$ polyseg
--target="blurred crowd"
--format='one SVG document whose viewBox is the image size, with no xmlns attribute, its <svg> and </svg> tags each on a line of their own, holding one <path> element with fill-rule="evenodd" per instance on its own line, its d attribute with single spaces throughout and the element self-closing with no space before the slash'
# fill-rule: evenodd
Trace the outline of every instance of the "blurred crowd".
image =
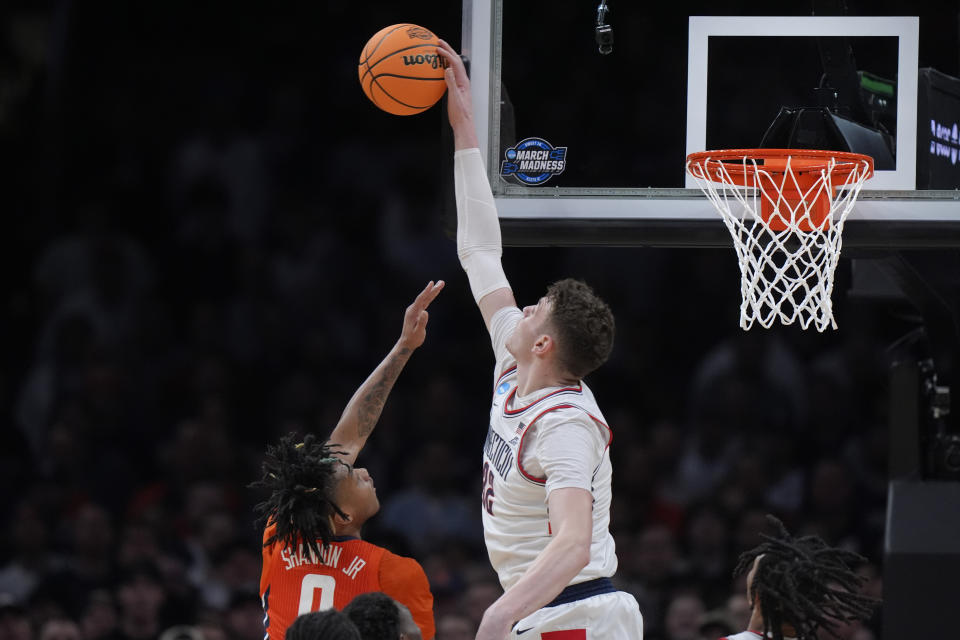
<svg viewBox="0 0 960 640">
<path fill-rule="evenodd" d="M 310 65 L 292 63 L 313 52 L 295 16 L 278 15 L 253 43 L 246 22 L 209 45 L 203 12 L 175 48 L 166 43 L 173 19 L 164 13 L 142 23 L 66 2 L 37 10 L 27 3 L 4 10 L 3 88 L 19 83 L 0 110 L 0 131 L 13 229 L 3 290 L 5 353 L 0 387 L 6 419 L 0 432 L 0 510 L 5 513 L 0 550 L 0 639 L 84 640 L 174 638 L 259 640 L 263 635 L 258 590 L 261 532 L 254 529 L 252 506 L 263 497 L 250 490 L 266 445 L 289 431 L 329 434 L 349 396 L 398 338 L 404 308 L 430 278 L 449 283 L 432 308 L 427 341 L 404 372 L 360 461 L 376 479 L 382 510 L 370 522 L 364 538 L 422 562 L 434 590 L 439 640 L 471 639 L 484 609 L 502 592 L 482 549 L 479 454 L 486 431 L 492 363 L 489 343 L 445 228 L 440 156 L 441 115 L 437 109 L 400 125 L 371 108 L 350 120 L 361 92 L 337 108 L 324 104 Z M 506 248 L 503 262 L 520 302 L 536 300 L 552 279 L 583 277 L 611 303 L 619 330 L 613 359 L 589 380 L 613 430 L 614 500 L 611 525 L 619 558 L 617 585 L 637 596 L 649 640 L 708 640 L 745 629 L 749 613 L 742 580 L 730 576 L 738 554 L 760 542 L 765 513 L 775 513 L 797 534 L 812 533 L 865 555 L 866 590 L 880 596 L 888 434 L 885 347 L 899 331 L 868 300 L 839 302 L 840 331 L 819 335 L 791 328 L 743 333 L 736 327 L 740 276 L 731 250 Z M 846 639 L 879 638 L 877 619 L 843 630 Z M 336 82 L 352 74 L 352 49 L 337 57 Z M 457 25 L 456 6 L 435 21 Z M 237 54 L 233 73 L 213 73 Z M 189 97 L 173 95 L 171 77 Z"/>
</svg>

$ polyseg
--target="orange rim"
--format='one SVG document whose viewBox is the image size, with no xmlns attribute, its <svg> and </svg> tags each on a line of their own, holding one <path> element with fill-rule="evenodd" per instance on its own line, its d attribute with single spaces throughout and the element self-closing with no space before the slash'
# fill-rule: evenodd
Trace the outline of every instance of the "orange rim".
<svg viewBox="0 0 960 640">
<path fill-rule="evenodd" d="M 788 205 L 789 221 L 793 219 L 801 204 L 809 215 L 797 223 L 800 231 L 824 230 L 830 228 L 831 193 L 819 190 L 810 195 L 817 183 L 823 179 L 823 172 L 829 170 L 831 180 L 836 188 L 844 185 L 856 171 L 864 171 L 853 180 L 859 183 L 873 175 L 874 169 L 873 158 L 864 154 L 824 150 L 790 149 L 733 149 L 698 152 L 687 156 L 687 169 L 696 179 L 744 187 L 758 188 L 766 194 L 770 191 L 777 196 L 762 198 L 759 214 L 761 218 L 774 231 L 786 230 L 788 220 L 783 218 L 779 208 L 780 199 Z M 789 163 L 792 178 L 788 178 L 787 169 Z"/>
<path fill-rule="evenodd" d="M 848 175 L 858 168 L 867 165 L 865 179 L 871 177 L 874 172 L 873 158 L 867 155 L 858 153 L 824 150 L 794 149 L 727 149 L 692 153 L 687 156 L 687 164 L 699 167 L 706 175 L 712 175 L 714 170 L 723 167 L 730 176 L 741 176 L 754 170 L 754 163 L 765 171 L 772 173 L 784 173 L 788 160 L 794 173 L 802 173 L 810 171 L 820 171 L 828 168 L 832 158 L 835 162 L 831 175 L 844 176 Z"/>
</svg>

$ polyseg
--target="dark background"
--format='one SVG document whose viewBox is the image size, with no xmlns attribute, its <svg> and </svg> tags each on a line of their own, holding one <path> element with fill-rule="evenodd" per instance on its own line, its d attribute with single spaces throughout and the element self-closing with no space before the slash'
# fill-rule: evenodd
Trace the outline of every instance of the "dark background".
<svg viewBox="0 0 960 640">
<path fill-rule="evenodd" d="M 0 464 L 0 512 L 5 513 L 0 560 L 0 622 L 40 638 L 57 618 L 83 638 L 153 638 L 172 625 L 189 625 L 206 638 L 260 638 L 259 537 L 250 508 L 260 497 L 244 487 L 257 477 L 264 446 L 288 431 L 329 433 L 349 397 L 398 337 L 404 308 L 430 278 L 449 283 L 432 308 L 427 342 L 406 369 L 360 462 L 372 469 L 383 507 L 364 537 L 422 561 L 435 594 L 442 638 L 469 637 L 485 607 L 499 592 L 482 547 L 478 509 L 480 448 L 485 434 L 492 360 L 483 326 L 449 239 L 442 230 L 442 110 L 398 118 L 378 111 L 361 93 L 354 65 L 366 38 L 389 23 L 417 22 L 459 45 L 459 3 L 290 3 L 258 8 L 188 2 L 5 2 L 0 10 L 0 181 L 7 232 L 3 254 Z M 867 555 L 868 590 L 879 595 L 886 484 L 889 345 L 916 324 L 904 306 L 846 296 L 850 265 L 841 263 L 836 299 L 838 331 L 821 334 L 790 328 L 744 333 L 737 329 L 739 276 L 733 252 L 721 250 L 507 248 L 503 262 L 521 304 L 538 299 L 547 283 L 564 276 L 584 277 L 610 302 L 619 323 L 614 357 L 589 380 L 615 433 L 613 530 L 618 542 L 619 584 L 640 600 L 648 638 L 697 639 L 704 612 L 726 619 L 743 610 L 742 583 L 729 575 L 738 553 L 757 543 L 765 512 L 777 513 L 793 531 L 813 533 Z M 604 125 L 612 135 L 639 123 L 657 136 L 677 133 L 656 114 L 614 111 Z M 537 15 L 538 34 L 574 17 L 554 10 Z M 844 630 L 845 638 L 877 637 L 880 613 L 868 626 Z M 582 37 L 592 57 L 592 15 L 584 8 Z M 941 25 L 956 31 L 956 8 Z M 554 117 L 575 118 L 577 112 L 559 108 Z M 657 37 L 649 20 L 643 37 Z"/>
</svg>

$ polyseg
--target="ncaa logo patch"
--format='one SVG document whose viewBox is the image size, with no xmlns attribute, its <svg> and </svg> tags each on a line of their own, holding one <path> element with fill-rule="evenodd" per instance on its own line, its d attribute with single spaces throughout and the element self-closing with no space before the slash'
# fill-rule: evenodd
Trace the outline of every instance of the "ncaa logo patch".
<svg viewBox="0 0 960 640">
<path fill-rule="evenodd" d="M 506 382 L 502 382 L 497 388 L 496 391 L 497 395 L 501 395 L 506 392 L 509 388 L 510 384 Z"/>
<path fill-rule="evenodd" d="M 534 186 L 545 184 L 550 178 L 563 172 L 566 164 L 567 147 L 554 147 L 550 142 L 538 137 L 528 137 L 515 145 L 505 150 L 500 175 L 505 178 L 514 178 L 522 184 Z"/>
</svg>

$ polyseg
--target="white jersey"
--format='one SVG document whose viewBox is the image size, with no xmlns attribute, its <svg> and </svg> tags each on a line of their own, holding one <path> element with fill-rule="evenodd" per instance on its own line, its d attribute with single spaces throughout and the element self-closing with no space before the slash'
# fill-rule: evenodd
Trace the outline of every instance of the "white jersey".
<svg viewBox="0 0 960 640">
<path fill-rule="evenodd" d="M 497 361 L 489 428 L 483 452 L 482 518 L 488 555 L 504 589 L 510 588 L 526 571 L 551 540 L 552 532 L 547 503 L 549 492 L 556 488 L 576 487 L 588 490 L 593 494 L 593 527 L 589 562 L 569 584 L 574 584 L 601 577 L 612 577 L 617 567 L 614 541 L 608 530 L 611 499 L 611 467 L 608 449 L 612 436 L 590 389 L 582 382 L 574 386 L 541 389 L 526 397 L 517 397 L 517 367 L 504 345 L 522 315 L 519 309 L 507 308 L 497 312 L 491 320 L 491 336 Z"/>
</svg>

